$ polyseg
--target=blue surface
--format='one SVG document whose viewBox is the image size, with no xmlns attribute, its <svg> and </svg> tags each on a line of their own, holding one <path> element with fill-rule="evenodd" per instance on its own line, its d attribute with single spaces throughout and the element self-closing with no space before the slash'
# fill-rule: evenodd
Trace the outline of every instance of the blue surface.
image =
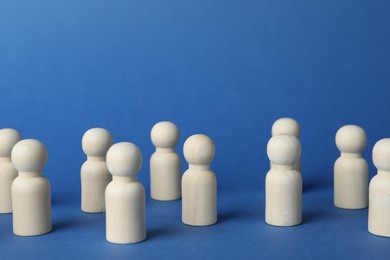
<svg viewBox="0 0 390 260">
<path fill-rule="evenodd" d="M 53 233 L 37 237 L 17 237 L 12 234 L 12 215 L 0 215 L 0 259 L 37 258 L 133 259 L 162 257 L 231 259 L 274 258 L 353 258 L 388 259 L 390 252 L 390 240 L 370 235 L 367 230 L 367 210 L 352 211 L 336 209 L 333 205 L 333 162 L 339 155 L 334 143 L 334 134 L 341 125 L 352 123 L 364 127 L 368 135 L 368 144 L 364 155 L 370 166 L 370 178 L 376 173 L 371 161 L 371 149 L 377 140 L 390 136 L 390 14 L 390 1 L 311 1 L 307 0 L 247 1 L 101 1 L 28 1 L 2 0 L 0 4 L 0 126 L 17 128 L 25 138 L 35 138 L 45 142 L 49 152 L 49 161 L 44 171 L 52 186 Z M 116 141 L 132 141 L 141 148 L 144 156 L 144 165 L 139 176 L 149 197 L 149 158 L 154 149 L 148 136 L 153 123 L 169 119 L 177 124 L 182 132 L 178 150 L 180 155 L 185 138 L 196 133 L 204 133 L 212 137 L 216 145 L 216 156 L 212 166 L 218 178 L 218 197 L 219 223 L 212 227 L 196 228 L 181 224 L 181 201 L 165 202 L 147 201 L 147 241 L 138 244 L 121 246 L 105 242 L 105 220 L 103 214 L 85 214 L 80 211 L 80 182 L 79 171 L 85 157 L 81 149 L 81 137 L 87 129 L 98 126 L 108 128 Z M 264 224 L 264 180 L 269 164 L 266 154 L 266 146 L 273 121 L 284 116 L 295 117 L 302 125 L 304 195 L 303 200 L 303 225 L 282 229 Z"/>
</svg>

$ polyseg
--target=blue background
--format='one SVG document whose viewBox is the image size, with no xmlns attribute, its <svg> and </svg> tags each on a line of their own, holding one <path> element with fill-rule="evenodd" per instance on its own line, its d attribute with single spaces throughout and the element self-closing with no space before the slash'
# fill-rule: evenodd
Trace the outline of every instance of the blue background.
<svg viewBox="0 0 390 260">
<path fill-rule="evenodd" d="M 367 210 L 341 210 L 333 207 L 333 164 L 339 153 L 334 143 L 335 132 L 344 124 L 359 124 L 368 133 L 368 144 L 364 155 L 370 166 L 370 178 L 375 174 L 370 151 L 377 140 L 390 136 L 390 1 L 311 1 L 307 0 L 243 1 L 182 1 L 105 1 L 101 0 L 33 1 L 2 0 L 0 4 L 0 127 L 11 127 L 19 130 L 23 137 L 39 139 L 47 145 L 49 160 L 44 172 L 51 182 L 52 192 L 53 233 L 37 237 L 17 237 L 12 234 L 12 215 L 0 215 L 0 258 L 111 258 L 136 259 L 174 256 L 184 258 L 308 258 L 389 258 L 390 240 L 370 235 L 367 230 Z M 158 202 L 147 199 L 147 240 L 143 243 L 121 246 L 105 242 L 105 214 L 85 214 L 80 211 L 80 168 L 85 158 L 81 148 L 81 137 L 86 130 L 93 127 L 105 127 L 111 132 L 115 141 L 132 141 L 142 149 L 145 163 L 139 175 L 149 198 L 149 158 L 154 149 L 149 138 L 150 129 L 157 121 L 170 120 L 180 126 L 181 138 L 177 150 L 182 157 L 182 145 L 187 137 L 196 133 L 206 133 L 216 142 L 216 156 L 212 166 L 218 178 L 218 198 L 219 224 L 198 229 L 181 224 L 181 201 Z M 266 153 L 266 146 L 273 121 L 284 116 L 296 118 L 301 123 L 303 154 L 303 225 L 280 229 L 264 223 L 264 181 L 269 165 Z"/>
</svg>

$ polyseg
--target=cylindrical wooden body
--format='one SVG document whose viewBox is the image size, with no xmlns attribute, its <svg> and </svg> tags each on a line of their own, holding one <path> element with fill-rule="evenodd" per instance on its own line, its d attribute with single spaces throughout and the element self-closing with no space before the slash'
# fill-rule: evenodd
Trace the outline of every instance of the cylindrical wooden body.
<svg viewBox="0 0 390 260">
<path fill-rule="evenodd" d="M 181 198 L 181 163 L 180 158 L 177 153 L 172 152 L 166 153 L 159 152 L 155 152 L 152 156 L 150 160 L 150 170 L 151 198 L 157 200 L 165 201 L 176 200 Z"/>
<path fill-rule="evenodd" d="M 81 172 L 81 207 L 82 211 L 89 213 L 99 213 L 105 211 L 105 191 L 108 184 L 112 180 L 112 176 L 107 169 L 105 161 L 87 161 L 82 165 Z"/>
<path fill-rule="evenodd" d="M 337 207 L 347 209 L 360 209 L 368 207 L 368 166 L 366 161 L 362 158 L 349 158 L 341 157 L 336 160 L 334 167 L 334 205 Z"/>
<path fill-rule="evenodd" d="M 302 178 L 300 173 L 295 170 L 280 170 L 272 168 L 267 174 L 266 179 L 266 199 L 265 220 L 267 224 L 278 226 L 292 226 L 300 224 L 302 221 Z"/>
<path fill-rule="evenodd" d="M 373 177 L 370 183 L 369 190 L 369 202 L 368 225 L 368 229 L 370 233 L 374 234 L 379 236 L 390 237 L 390 173 L 379 174 Z"/>
<path fill-rule="evenodd" d="M 11 160 L 8 161 L 4 161 L 0 162 L 0 213 L 12 213 L 12 202 L 11 189 L 12 183 L 19 173 L 17 171 L 12 164 Z"/>
<path fill-rule="evenodd" d="M 184 173 L 182 180 L 182 222 L 185 224 L 195 226 L 205 226 L 215 224 L 217 221 L 217 182 L 215 174 L 210 170 L 199 171 L 190 169 Z"/>
<path fill-rule="evenodd" d="M 119 244 L 136 243 L 145 240 L 146 236 L 145 209 L 145 194 L 144 187 L 139 182 L 126 180 L 116 181 L 115 179 L 106 187 L 106 239 L 110 242 Z"/>
<path fill-rule="evenodd" d="M 52 230 L 51 209 L 51 195 L 49 182 L 45 177 L 41 176 L 22 177 L 18 176 L 14 181 L 12 185 L 12 196 L 13 218 L 13 231 L 16 235 L 25 236 L 31 236 L 44 234 L 49 232 Z"/>
</svg>

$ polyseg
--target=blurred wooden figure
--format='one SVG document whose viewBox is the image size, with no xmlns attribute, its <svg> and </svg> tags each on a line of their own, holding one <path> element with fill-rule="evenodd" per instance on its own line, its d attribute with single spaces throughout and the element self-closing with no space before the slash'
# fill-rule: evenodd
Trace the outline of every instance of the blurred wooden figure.
<svg viewBox="0 0 390 260">
<path fill-rule="evenodd" d="M 372 154 L 373 162 L 378 171 L 377 174 L 371 180 L 369 188 L 369 203 L 368 226 L 369 232 L 375 235 L 386 237 L 390 237 L 390 138 L 379 140 L 374 146 Z"/>
<path fill-rule="evenodd" d="M 277 120 L 276 120 L 272 126 L 272 131 L 271 129 L 272 136 L 283 134 L 293 135 L 299 139 L 300 137 L 300 127 L 299 123 L 295 120 L 291 118 L 281 118 Z M 296 170 L 301 173 L 301 157 L 300 157 L 295 166 Z M 272 168 L 272 164 L 271 162 L 271 166 Z"/>
<path fill-rule="evenodd" d="M 51 196 L 50 185 L 47 179 L 42 175 L 42 171 L 47 161 L 47 151 L 43 143 L 39 141 L 31 139 L 27 139 L 18 142 L 13 148 L 11 156 L 13 164 L 18 171 L 18 176 L 14 181 L 12 185 L 13 228 L 14 234 L 21 236 L 33 236 L 47 233 L 52 230 L 51 211 Z"/>
<path fill-rule="evenodd" d="M 106 154 L 112 143 L 112 136 L 106 129 L 100 128 L 92 128 L 85 132 L 82 139 L 82 147 L 84 152 L 87 156 L 87 159 L 81 167 L 81 210 L 88 213 L 99 213 L 105 211 L 105 190 L 108 184 L 113 179 L 107 168 L 106 163 Z"/>
<path fill-rule="evenodd" d="M 362 156 L 362 152 L 366 146 L 367 138 L 365 131 L 361 127 L 354 125 L 346 125 L 339 129 L 336 134 L 336 144 L 341 153 L 340 157 L 336 161 L 334 165 L 334 206 L 345 209 L 360 209 L 368 207 L 368 165 L 366 161 Z"/>
<path fill-rule="evenodd" d="M 17 176 L 18 172 L 13 165 L 11 159 L 11 155 L 12 149 L 16 143 L 20 141 L 22 138 L 16 130 L 8 128 L 0 129 L 0 213 L 12 213 L 12 208 L 11 189 L 12 183 Z"/>
<path fill-rule="evenodd" d="M 176 200 L 181 198 L 181 161 L 179 155 L 176 153 L 175 148 L 179 139 L 179 131 L 175 124 L 171 122 L 164 121 L 156 124 L 151 131 L 151 138 L 152 142 L 156 148 L 156 150 L 150 158 L 150 173 L 151 195 L 152 199 L 164 201 Z"/>
<path fill-rule="evenodd" d="M 142 166 L 142 156 L 141 152 L 137 146 L 131 143 L 125 142 L 121 142 L 113 145 L 107 152 L 107 166 L 110 172 L 113 176 L 113 180 L 109 184 L 106 189 L 106 239 L 110 242 L 120 244 L 136 243 L 145 240 L 146 236 L 145 209 L 145 193 L 143 185 L 137 181 L 137 175 Z"/>
</svg>

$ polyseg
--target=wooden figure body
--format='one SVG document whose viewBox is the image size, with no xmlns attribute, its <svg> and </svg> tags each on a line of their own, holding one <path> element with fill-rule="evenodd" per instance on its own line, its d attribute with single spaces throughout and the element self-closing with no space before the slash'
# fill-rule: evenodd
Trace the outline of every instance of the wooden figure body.
<svg viewBox="0 0 390 260">
<path fill-rule="evenodd" d="M 85 132 L 82 139 L 82 146 L 83 150 L 87 156 L 87 160 L 81 167 L 81 210 L 88 213 L 99 213 L 105 211 L 105 190 L 108 184 L 112 179 L 111 175 L 108 171 L 106 164 L 106 154 L 112 143 L 112 138 L 110 133 L 106 130 L 102 128 L 92 128 Z"/>
<path fill-rule="evenodd" d="M 372 156 L 374 164 L 378 171 L 376 175 L 371 180 L 369 187 L 369 203 L 368 226 L 369 232 L 375 235 L 387 237 L 390 237 L 390 137 L 379 141 L 374 145 Z"/>
<path fill-rule="evenodd" d="M 179 155 L 176 153 L 175 148 L 179 139 L 179 131 L 175 124 L 166 121 L 157 123 L 151 130 L 151 139 L 156 149 L 150 159 L 150 180 L 151 198 L 157 200 L 166 201 L 181 199 L 181 161 Z"/>
<path fill-rule="evenodd" d="M 185 224 L 195 226 L 205 226 L 215 224 L 217 221 L 217 183 L 216 176 L 210 168 L 210 164 L 214 158 L 215 150 L 213 141 L 206 135 L 197 134 L 192 136 L 187 139 L 184 145 L 184 155 L 189 165 L 189 169 L 184 174 L 182 178 L 182 222 Z"/>
<path fill-rule="evenodd" d="M 277 120 L 276 120 L 272 126 L 272 131 L 271 129 L 272 136 L 283 134 L 293 135 L 299 139 L 300 137 L 300 126 L 297 121 L 291 118 L 281 118 Z M 300 173 L 301 173 L 301 157 L 300 157 L 296 164 L 294 168 Z M 271 169 L 272 167 L 272 162 L 271 164 Z"/>
<path fill-rule="evenodd" d="M 367 137 L 365 131 L 358 126 L 352 125 L 346 125 L 339 129 L 336 135 L 336 144 L 341 153 L 341 155 L 336 161 L 334 165 L 334 205 L 337 207 L 347 209 L 360 209 L 368 207 L 368 165 L 364 158 L 362 158 L 362 154 L 367 142 Z"/>
<path fill-rule="evenodd" d="M 143 185 L 137 181 L 137 175 L 141 168 L 142 164 L 142 156 L 140 151 L 137 146 L 131 143 L 123 142 L 114 144 L 107 152 L 107 167 L 113 176 L 113 180 L 109 184 L 106 189 L 106 193 L 105 197 L 106 203 L 106 239 L 110 242 L 120 244 L 136 243 L 145 240 L 146 236 L 145 209 L 145 193 Z"/>
<path fill-rule="evenodd" d="M 14 181 L 12 185 L 13 228 L 14 234 L 21 236 L 33 236 L 47 233 L 52 230 L 51 211 L 51 196 L 50 185 L 47 179 L 42 175 L 42 171 L 47 161 L 47 151 L 43 143 L 32 139 L 27 139 L 19 142 L 13 147 L 11 158 L 14 165 L 18 172 L 18 176 Z"/>
<path fill-rule="evenodd" d="M 295 168 L 296 162 L 300 159 L 301 147 L 299 141 L 295 136 L 289 135 L 276 135 L 269 140 L 267 147 L 267 154 L 273 166 L 267 174 L 266 177 L 266 200 L 265 219 L 266 223 L 276 226 L 292 226 L 300 224 L 302 221 L 302 178 L 300 173 Z"/>
<path fill-rule="evenodd" d="M 8 128 L 0 129 L 0 213 L 12 213 L 12 202 L 11 189 L 12 183 L 17 176 L 18 172 L 13 165 L 11 159 L 11 154 L 13 146 L 22 139 L 20 135 L 16 130 Z"/>
</svg>

